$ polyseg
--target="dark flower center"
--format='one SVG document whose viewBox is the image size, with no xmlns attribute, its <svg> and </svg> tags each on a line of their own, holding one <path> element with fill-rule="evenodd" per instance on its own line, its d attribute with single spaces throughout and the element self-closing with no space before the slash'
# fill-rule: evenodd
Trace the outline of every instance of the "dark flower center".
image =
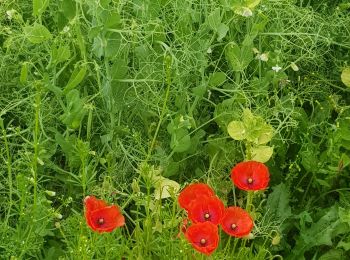
<svg viewBox="0 0 350 260">
<path fill-rule="evenodd" d="M 249 183 L 247 184 L 252 184 L 253 183 L 253 179 L 252 178 L 248 178 L 247 182 Z"/>
<path fill-rule="evenodd" d="M 231 226 L 231 229 L 234 230 L 237 226 L 237 225 L 233 223 Z"/>
<path fill-rule="evenodd" d="M 202 238 L 200 241 L 200 243 L 203 247 L 206 243 L 206 239 Z"/>
<path fill-rule="evenodd" d="M 103 218 L 99 218 L 98 221 L 99 226 L 100 225 L 104 224 L 104 219 Z"/>
<path fill-rule="evenodd" d="M 210 214 L 208 213 L 207 212 L 204 216 L 204 217 L 207 221 L 210 217 Z"/>
</svg>

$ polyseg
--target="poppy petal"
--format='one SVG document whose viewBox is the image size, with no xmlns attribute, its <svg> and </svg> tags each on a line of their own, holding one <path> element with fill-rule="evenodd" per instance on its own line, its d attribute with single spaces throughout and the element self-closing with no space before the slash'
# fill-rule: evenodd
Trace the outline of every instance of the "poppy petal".
<svg viewBox="0 0 350 260">
<path fill-rule="evenodd" d="M 106 207 L 107 205 L 105 201 L 95 198 L 97 197 L 91 196 L 87 196 L 86 198 L 85 196 L 84 202 L 86 211 L 92 211 Z"/>
<path fill-rule="evenodd" d="M 192 201 L 196 199 L 199 196 L 212 196 L 215 194 L 213 190 L 206 184 L 202 183 L 196 183 L 198 184 L 193 184 L 189 185 L 182 190 L 178 198 L 179 205 L 186 210 L 188 210 Z"/>
</svg>

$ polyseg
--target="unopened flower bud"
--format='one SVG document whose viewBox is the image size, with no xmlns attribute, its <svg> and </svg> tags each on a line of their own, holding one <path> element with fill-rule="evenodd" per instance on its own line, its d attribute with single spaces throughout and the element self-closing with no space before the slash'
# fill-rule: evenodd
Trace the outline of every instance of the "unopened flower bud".
<svg viewBox="0 0 350 260">
<path fill-rule="evenodd" d="M 281 238 L 279 233 L 278 232 L 272 240 L 271 244 L 274 245 L 278 245 L 280 243 L 281 239 Z"/>
<path fill-rule="evenodd" d="M 56 192 L 47 190 L 46 189 L 45 193 L 50 196 L 52 197 L 56 195 Z"/>
<path fill-rule="evenodd" d="M 59 213 L 54 213 L 54 217 L 58 219 L 62 219 L 64 217 Z"/>
</svg>

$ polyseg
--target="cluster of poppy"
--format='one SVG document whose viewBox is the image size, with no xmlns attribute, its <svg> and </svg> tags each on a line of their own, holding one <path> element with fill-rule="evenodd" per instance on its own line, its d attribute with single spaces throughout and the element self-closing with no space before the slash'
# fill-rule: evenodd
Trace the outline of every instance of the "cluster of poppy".
<svg viewBox="0 0 350 260">
<path fill-rule="evenodd" d="M 118 207 L 115 205 L 108 206 L 106 202 L 98 199 L 93 196 L 87 196 L 84 200 L 85 211 L 85 215 L 86 221 L 88 225 L 92 230 L 100 233 L 105 232 L 112 232 L 115 228 L 123 226 L 125 223 L 124 217 Z"/>
<path fill-rule="evenodd" d="M 187 211 L 188 217 L 193 224 L 187 228 L 187 218 L 181 230 L 186 238 L 196 250 L 207 255 L 212 254 L 218 246 L 219 240 L 218 225 L 220 225 L 223 231 L 229 235 L 239 238 L 246 236 L 250 233 L 253 227 L 253 220 L 249 213 L 240 207 L 232 206 L 226 208 L 221 200 L 216 196 L 214 191 L 208 185 L 202 183 L 192 184 L 183 189 L 178 197 L 178 201 L 181 207 Z M 267 167 L 262 163 L 254 161 L 245 161 L 237 164 L 231 171 L 231 178 L 234 184 L 239 188 L 247 191 L 262 190 L 267 188 L 269 181 L 269 172 Z"/>
</svg>

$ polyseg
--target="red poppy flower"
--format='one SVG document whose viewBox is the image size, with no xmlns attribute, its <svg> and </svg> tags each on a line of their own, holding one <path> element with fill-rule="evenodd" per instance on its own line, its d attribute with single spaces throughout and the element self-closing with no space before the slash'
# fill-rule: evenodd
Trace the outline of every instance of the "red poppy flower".
<svg viewBox="0 0 350 260">
<path fill-rule="evenodd" d="M 204 196 L 198 196 L 190 205 L 188 212 L 188 216 L 190 220 L 191 220 L 195 223 L 208 221 L 213 223 L 214 224 L 218 225 L 224 213 L 225 208 L 223 202 L 216 196 L 210 196 L 212 197 Z"/>
<path fill-rule="evenodd" d="M 241 162 L 231 169 L 231 178 L 234 184 L 240 189 L 248 191 L 255 190 L 263 190 L 267 188 L 269 183 L 270 176 L 268 168 L 263 163 L 255 161 L 248 161 L 244 162 Z"/>
<path fill-rule="evenodd" d="M 213 253 L 218 246 L 219 241 L 219 237 L 218 230 L 217 226 L 213 224 L 210 222 L 205 222 L 201 223 L 197 223 L 187 228 L 187 230 L 185 234 L 186 239 L 189 241 L 196 250 L 207 255 L 209 255 Z"/>
<path fill-rule="evenodd" d="M 97 199 L 93 196 L 88 196 L 84 199 L 85 207 L 85 217 L 88 225 L 91 229 L 100 233 L 105 232 L 111 232 L 116 228 L 125 225 L 125 220 L 119 209 L 116 205 L 108 206 L 105 201 Z"/>
<path fill-rule="evenodd" d="M 231 236 L 238 237 L 243 237 L 249 234 L 251 231 L 253 227 L 253 221 L 251 217 L 248 212 L 243 209 L 239 207 L 228 207 L 225 211 L 225 213 L 221 221 L 221 225 L 224 232 Z"/>
<path fill-rule="evenodd" d="M 215 194 L 213 190 L 206 184 L 202 183 L 197 183 L 199 184 L 191 184 L 182 190 L 178 198 L 178 201 L 181 207 L 187 210 L 188 210 L 191 203 L 194 200 L 199 196 L 212 196 Z"/>
</svg>

